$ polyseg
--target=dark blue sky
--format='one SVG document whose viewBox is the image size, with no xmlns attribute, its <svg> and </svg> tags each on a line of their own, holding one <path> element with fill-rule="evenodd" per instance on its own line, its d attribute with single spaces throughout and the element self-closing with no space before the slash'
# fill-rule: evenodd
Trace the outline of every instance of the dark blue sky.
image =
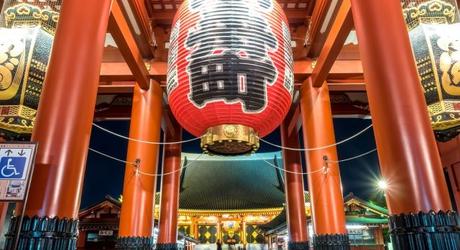
<svg viewBox="0 0 460 250">
<path fill-rule="evenodd" d="M 84 208 L 99 202 L 103 200 L 106 195 L 110 195 L 117 198 L 122 193 L 124 169 L 124 164 L 112 160 L 89 151 L 81 205 Z M 376 199 L 375 182 L 379 175 L 377 152 L 375 152 L 364 157 L 352 161 L 340 163 L 344 194 L 352 192 L 362 198 L 367 199 Z M 127 148 L 127 141 L 104 132 L 96 128 L 93 128 L 90 147 L 110 155 L 125 160 Z M 339 159 L 343 159 L 364 153 L 375 148 L 375 143 L 372 128 L 357 138 L 338 146 Z M 340 141 L 353 135 L 365 128 L 371 123 L 371 120 L 338 118 L 334 120 L 336 140 Z M 98 123 L 98 124 L 117 133 L 127 136 L 129 129 L 129 121 L 107 121 Z M 194 141 L 183 145 L 183 152 L 191 152 L 200 153 L 199 141 Z M 280 134 L 277 130 L 264 139 L 280 145 Z M 260 152 L 279 151 L 277 148 L 261 143 L 261 147 Z M 187 133 L 185 133 L 184 139 L 193 138 Z"/>
</svg>

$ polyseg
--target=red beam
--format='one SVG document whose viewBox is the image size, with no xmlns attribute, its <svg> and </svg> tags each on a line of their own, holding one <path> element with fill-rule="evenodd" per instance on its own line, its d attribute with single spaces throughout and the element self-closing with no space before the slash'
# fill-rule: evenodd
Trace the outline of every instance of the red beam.
<svg viewBox="0 0 460 250">
<path fill-rule="evenodd" d="M 330 92 L 339 92 L 337 91 L 344 92 L 357 92 L 355 91 L 361 92 L 365 92 L 366 90 L 364 81 L 362 82 L 327 82 L 329 89 Z"/>
<path fill-rule="evenodd" d="M 131 106 L 112 106 L 107 109 L 98 111 L 95 112 L 94 117 L 95 121 L 110 120 L 130 120 L 131 116 Z M 368 111 L 354 107 L 348 104 L 342 104 L 338 105 L 334 104 L 332 106 L 332 111 L 333 115 L 369 115 Z M 292 122 L 296 116 L 298 122 L 298 116 L 301 109 L 293 109 L 291 114 L 293 118 L 289 126 L 290 133 L 295 130 L 297 124 Z M 168 119 L 172 118 L 165 115 L 163 115 L 163 121 L 162 128 L 164 132 L 165 125 L 169 123 Z"/>
<path fill-rule="evenodd" d="M 330 70 L 334 63 L 343 46 L 345 41 L 353 26 L 353 22 L 351 10 L 351 5 L 349 0 L 343 0 L 333 24 L 329 33 L 327 37 L 324 45 L 318 58 L 317 63 L 311 75 L 313 87 L 320 87 L 327 78 Z"/>
<path fill-rule="evenodd" d="M 332 79 L 363 79 L 363 72 L 362 65 L 360 60 L 336 60 L 333 64 L 328 73 L 327 80 Z M 294 61 L 294 70 L 295 78 L 296 82 L 304 82 L 307 78 L 311 76 L 315 68 L 317 68 L 318 64 L 313 68 L 314 63 L 310 60 L 305 60 L 301 61 Z"/>
<path fill-rule="evenodd" d="M 152 16 L 152 21 L 156 24 L 172 24 L 173 19 L 176 13 L 176 10 L 154 10 Z M 308 14 L 306 9 L 285 9 L 284 11 L 289 22 L 292 23 L 296 23 L 300 21 L 304 21 L 308 18 Z"/>
<path fill-rule="evenodd" d="M 120 94 L 133 94 L 134 83 L 127 81 L 120 84 L 113 84 L 101 83 L 99 86 L 98 95 Z M 364 92 L 366 91 L 364 82 L 342 82 L 328 82 L 329 90 L 331 92 Z"/>
<path fill-rule="evenodd" d="M 130 83 L 132 84 L 116 85 L 103 85 L 99 85 L 98 92 L 99 95 L 119 94 L 131 94 L 133 93 L 134 83 Z"/>
<path fill-rule="evenodd" d="M 116 43 L 131 71 L 139 85 L 143 89 L 148 89 L 150 84 L 148 71 L 147 70 L 141 54 L 134 37 L 130 30 L 129 25 L 123 13 L 122 9 L 120 5 L 119 0 L 114 0 L 112 5 L 112 9 L 109 21 L 109 30 L 113 37 Z"/>
<path fill-rule="evenodd" d="M 135 15 L 134 15 L 139 25 L 141 30 L 141 34 L 145 41 L 152 50 L 151 49 L 152 56 L 153 54 L 153 46 L 155 45 L 153 39 L 153 32 L 150 24 L 150 20 L 146 3 L 148 1 L 142 0 L 134 0 L 128 2 L 132 5 L 132 9 Z"/>
<path fill-rule="evenodd" d="M 344 79 L 363 80 L 363 70 L 360 60 L 337 60 L 331 67 L 328 75 L 328 79 Z M 101 82 L 123 81 L 135 81 L 136 79 L 132 74 L 127 64 L 122 62 L 107 62 L 101 64 L 100 79 Z M 311 60 L 294 61 L 294 68 L 295 80 L 298 82 L 302 82 L 311 75 L 313 71 L 312 62 Z M 151 68 L 148 73 L 149 77 L 158 81 L 166 81 L 167 63 L 165 62 L 150 62 Z"/>
<path fill-rule="evenodd" d="M 306 42 L 307 50 L 309 50 L 317 37 L 320 29 L 323 23 L 331 1 L 327 0 L 316 0 L 313 11 L 310 21 L 308 36 L 306 39 Z"/>
<path fill-rule="evenodd" d="M 105 62 L 107 63 L 102 63 L 100 73 L 100 82 L 124 81 L 136 81 L 136 79 L 132 73 L 127 63 L 121 62 Z M 155 80 L 159 82 L 166 80 L 167 64 L 166 62 L 150 62 L 150 69 L 147 73 L 147 77 Z"/>
</svg>

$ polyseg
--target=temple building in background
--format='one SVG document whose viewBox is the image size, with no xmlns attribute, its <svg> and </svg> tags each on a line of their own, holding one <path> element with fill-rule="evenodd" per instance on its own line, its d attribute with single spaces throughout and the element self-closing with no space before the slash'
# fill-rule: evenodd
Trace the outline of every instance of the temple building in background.
<svg viewBox="0 0 460 250">
<path fill-rule="evenodd" d="M 225 243 L 224 249 L 254 249 L 254 250 L 287 248 L 288 238 L 285 203 L 284 178 L 280 170 L 270 167 L 264 160 L 276 165 L 281 164 L 281 153 L 258 153 L 255 158 L 241 157 L 230 159 L 226 157 L 214 158 L 202 157 L 194 161 L 200 154 L 183 154 L 183 160 L 189 167 L 184 168 L 181 173 L 178 219 L 179 242 L 188 249 L 215 249 L 218 238 Z M 385 249 L 385 243 L 389 243 L 388 226 L 388 209 L 371 202 L 362 200 L 351 193 L 345 197 L 345 210 L 348 232 L 352 249 Z M 101 249 L 115 247 L 118 234 L 120 210 L 123 202 L 108 195 L 105 200 L 88 208 L 81 210 L 79 214 L 80 224 L 79 228 L 80 234 L 78 245 L 79 249 Z M 305 213 L 310 225 L 311 209 L 309 192 L 305 192 Z M 159 216 L 157 211 L 155 220 L 157 225 Z M 156 194 L 156 201 L 160 199 L 160 193 Z M 256 185 L 253 180 L 254 178 L 258 180 Z M 153 232 L 158 233 L 158 226 Z M 160 210 L 158 205 L 155 211 Z"/>
</svg>

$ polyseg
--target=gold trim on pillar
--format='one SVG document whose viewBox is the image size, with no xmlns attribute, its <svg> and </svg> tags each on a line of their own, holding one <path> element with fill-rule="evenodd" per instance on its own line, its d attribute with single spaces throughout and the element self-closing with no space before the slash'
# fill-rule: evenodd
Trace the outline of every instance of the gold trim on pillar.
<svg viewBox="0 0 460 250">
<path fill-rule="evenodd" d="M 206 133 L 201 137 L 201 147 L 205 153 L 211 154 L 224 155 L 238 155 L 251 153 L 257 151 L 260 145 L 258 136 L 254 129 L 250 127 L 242 125 L 236 124 L 225 124 L 216 126 L 207 129 Z"/>
</svg>

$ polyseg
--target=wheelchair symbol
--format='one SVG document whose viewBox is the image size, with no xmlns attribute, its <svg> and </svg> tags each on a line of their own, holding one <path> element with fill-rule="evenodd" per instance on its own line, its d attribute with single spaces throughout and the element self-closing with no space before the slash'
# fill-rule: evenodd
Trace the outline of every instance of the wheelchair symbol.
<svg viewBox="0 0 460 250">
<path fill-rule="evenodd" d="M 26 158 L 24 157 L 2 157 L 0 160 L 0 179 L 14 179 L 23 178 L 24 173 L 25 169 Z"/>
<path fill-rule="evenodd" d="M 17 170 L 13 164 L 10 163 L 14 160 L 10 158 L 7 160 L 7 164 L 1 168 L 1 174 L 5 177 L 10 177 L 18 175 L 22 174 L 21 173 L 17 171 Z"/>
</svg>

